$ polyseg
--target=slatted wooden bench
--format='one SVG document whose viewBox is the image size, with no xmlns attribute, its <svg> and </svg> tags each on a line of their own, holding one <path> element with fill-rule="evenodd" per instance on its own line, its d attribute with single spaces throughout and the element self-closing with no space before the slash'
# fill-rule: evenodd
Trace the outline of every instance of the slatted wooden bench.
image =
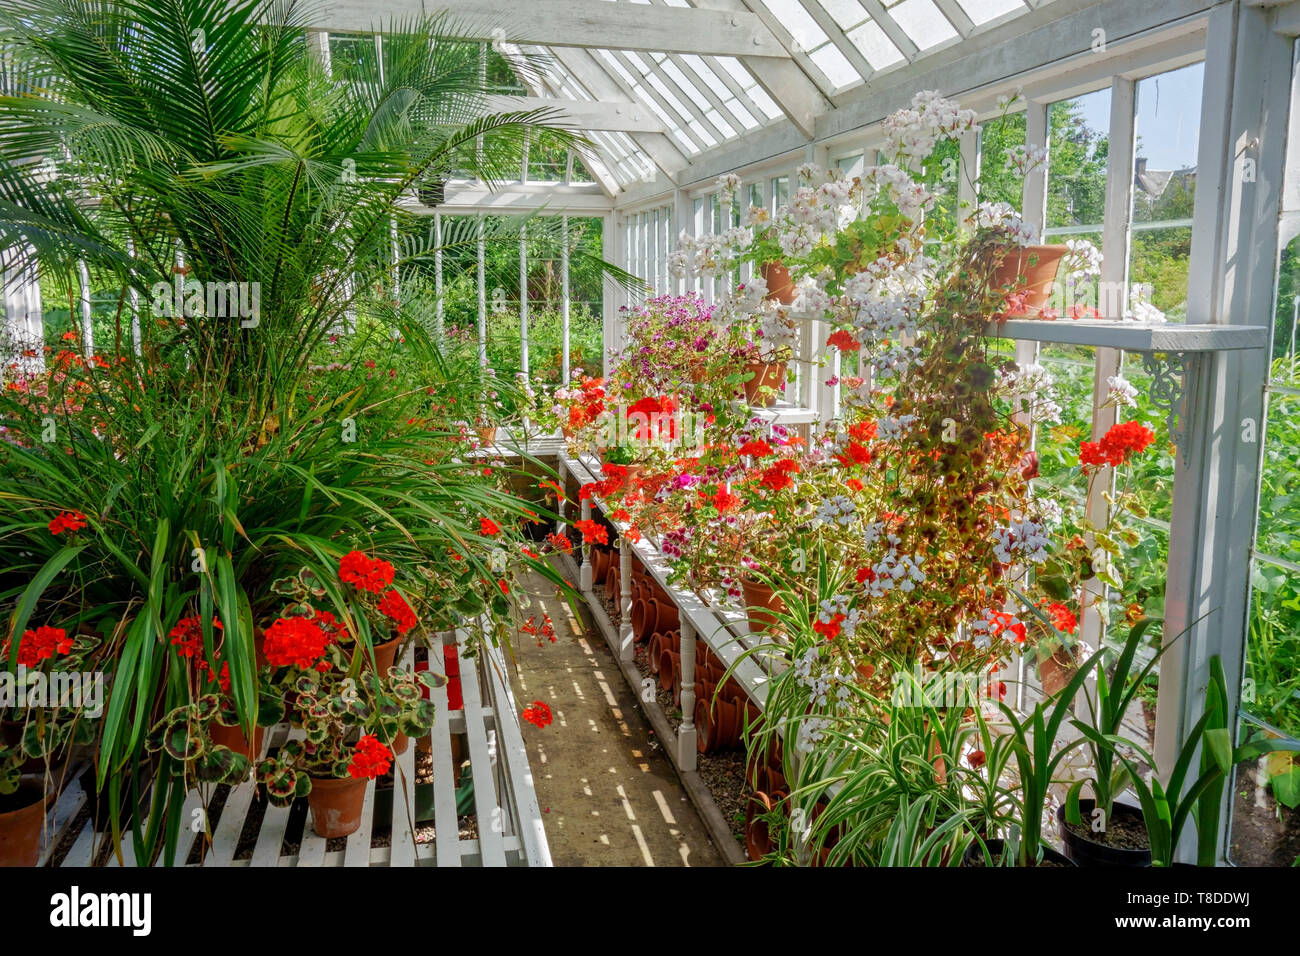
<svg viewBox="0 0 1300 956">
<path fill-rule="evenodd" d="M 516 707 L 501 652 L 484 641 L 476 657 L 465 656 L 466 630 L 442 633 L 428 648 L 429 668 L 436 673 L 447 673 L 447 649 L 456 647 L 462 707 L 452 711 L 446 686 L 430 692 L 438 716 L 426 744 L 432 753 L 432 783 L 416 785 L 417 746 L 414 741 L 394 761 L 392 790 L 381 790 L 373 780 L 367 786 L 361 827 L 339 848 L 313 832 L 304 797 L 284 809 L 269 805 L 255 783 L 191 789 L 186 802 L 176 864 L 192 866 L 551 866 L 551 859 Z M 120 862 L 110 847 L 111 833 L 95 831 L 85 812 L 90 799 L 79 781 L 71 783 L 49 809 L 40 865 L 50 865 L 56 855 L 60 866 L 136 865 L 129 834 L 123 837 Z M 462 835 L 458 817 L 452 735 L 463 736 L 473 783 L 473 808 L 478 835 Z M 267 748 L 275 749 L 302 732 L 284 723 L 266 731 Z M 389 830 L 388 846 L 372 846 L 375 831 Z M 409 670 L 414 664 L 414 648 L 408 649 L 402 664 Z M 211 838 L 188 827 L 192 820 L 199 831 L 208 819 Z M 432 823 L 432 839 L 422 840 L 418 836 Z"/>
</svg>

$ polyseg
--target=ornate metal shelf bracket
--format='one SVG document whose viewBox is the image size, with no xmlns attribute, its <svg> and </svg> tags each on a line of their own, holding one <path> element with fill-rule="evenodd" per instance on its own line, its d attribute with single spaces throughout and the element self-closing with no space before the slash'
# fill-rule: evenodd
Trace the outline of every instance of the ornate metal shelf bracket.
<svg viewBox="0 0 1300 956">
<path fill-rule="evenodd" d="M 1166 412 L 1166 424 L 1169 436 L 1176 447 L 1180 461 L 1186 463 L 1189 437 L 1185 412 L 1189 367 L 1197 356 L 1184 352 L 1142 352 L 1142 368 L 1152 377 L 1148 392 L 1152 405 Z"/>
</svg>

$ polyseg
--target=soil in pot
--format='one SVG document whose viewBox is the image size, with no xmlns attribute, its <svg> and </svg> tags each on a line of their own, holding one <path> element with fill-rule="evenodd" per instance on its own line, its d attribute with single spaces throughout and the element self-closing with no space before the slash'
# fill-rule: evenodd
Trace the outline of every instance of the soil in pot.
<svg viewBox="0 0 1300 956">
<path fill-rule="evenodd" d="M 22 783 L 13 794 L 0 795 L 0 867 L 35 867 L 40 860 L 40 839 L 48 805 L 54 794 L 46 794 L 43 785 L 39 783 Z"/>
<path fill-rule="evenodd" d="M 308 795 L 313 830 L 319 835 L 327 839 L 347 836 L 360 828 L 367 779 L 339 778 L 313 778 L 311 790 Z"/>
<path fill-rule="evenodd" d="M 1151 859 L 1149 838 L 1140 807 L 1115 802 L 1105 831 L 1095 833 L 1087 822 L 1091 820 L 1095 802 L 1089 799 L 1080 799 L 1080 811 L 1085 824 L 1077 826 L 1066 821 L 1064 805 L 1057 808 L 1057 820 L 1065 854 L 1076 866 L 1103 866 L 1144 867 L 1150 865 Z"/>
<path fill-rule="evenodd" d="M 1040 867 L 1070 867 L 1075 866 L 1067 857 L 1050 847 L 1044 846 L 1042 863 L 1035 864 Z M 979 844 L 975 843 L 968 847 L 963 857 L 962 867 L 984 867 L 986 864 Z M 998 865 L 1004 850 L 1004 841 L 999 839 L 984 841 L 995 865 Z"/>
</svg>

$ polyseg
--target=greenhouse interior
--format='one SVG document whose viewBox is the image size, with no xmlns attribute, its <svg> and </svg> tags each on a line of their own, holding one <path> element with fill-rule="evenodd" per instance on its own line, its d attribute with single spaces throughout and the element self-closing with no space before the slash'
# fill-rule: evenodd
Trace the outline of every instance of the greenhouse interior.
<svg viewBox="0 0 1300 956">
<path fill-rule="evenodd" d="M 649 867 L 1141 868 L 1240 871 L 1300 867 L 1300 3 L 1281 0 L 303 0 L 4 0 L 0 5 L 0 615 L 0 866 L 38 868 Z M 76 888 L 52 903 L 51 926 L 117 918 Z"/>
</svg>

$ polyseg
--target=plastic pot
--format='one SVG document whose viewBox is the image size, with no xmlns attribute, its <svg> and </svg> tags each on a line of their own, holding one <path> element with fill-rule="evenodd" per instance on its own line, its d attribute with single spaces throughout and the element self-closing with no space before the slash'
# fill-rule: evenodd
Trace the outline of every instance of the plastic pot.
<svg viewBox="0 0 1300 956">
<path fill-rule="evenodd" d="M 1151 848 L 1119 848 L 1097 842 L 1069 827 L 1065 819 L 1065 806 L 1057 807 L 1056 817 L 1065 855 L 1077 866 L 1146 867 L 1151 865 Z M 1144 826 L 1141 808 L 1129 804 L 1116 802 L 1112 808 L 1112 821 L 1123 818 Z M 1090 820 L 1095 803 L 1092 799 L 1081 799 L 1079 803 L 1082 816 L 1085 821 Z"/>
<path fill-rule="evenodd" d="M 313 830 L 319 835 L 327 839 L 346 836 L 359 829 L 364 805 L 365 789 L 369 781 L 365 779 L 343 778 L 321 778 L 311 777 L 312 787 L 308 795 Z"/>
<path fill-rule="evenodd" d="M 1043 862 L 1062 866 L 1071 867 L 1075 865 L 1068 857 L 1050 847 L 1043 846 Z M 963 856 L 963 866 L 974 866 L 976 860 L 980 859 L 982 852 L 979 844 L 977 841 L 967 848 Z M 990 855 L 995 862 L 1000 858 L 1004 848 L 1004 841 L 1000 839 L 984 840 Z"/>
</svg>

